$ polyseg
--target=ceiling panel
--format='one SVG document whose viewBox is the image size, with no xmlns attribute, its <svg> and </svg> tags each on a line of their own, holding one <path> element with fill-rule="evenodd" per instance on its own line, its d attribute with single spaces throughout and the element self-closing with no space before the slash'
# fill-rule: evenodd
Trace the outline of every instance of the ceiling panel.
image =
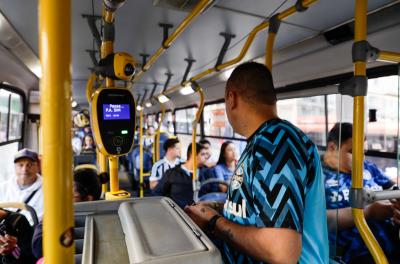
<svg viewBox="0 0 400 264">
<path fill-rule="evenodd" d="M 305 13 L 297 13 L 292 16 L 287 18 L 287 21 L 293 23 L 301 25 L 315 29 L 320 31 L 324 31 L 337 25 L 348 21 L 354 18 L 354 0 L 320 0 L 313 5 L 309 7 Z M 368 0 L 368 11 L 374 10 L 387 4 L 393 2 L 399 2 L 392 0 Z"/>
<path fill-rule="evenodd" d="M 195 20 L 188 30 L 183 33 L 170 49 L 166 51 L 150 70 L 143 75 L 139 83 L 135 85 L 135 90 L 152 89 L 152 83 L 156 81 L 162 84 L 166 81 L 165 72 L 169 71 L 174 74 L 170 84 L 180 83 L 187 64 L 183 59 L 189 57 L 196 59 L 189 77 L 206 69 L 213 66 L 223 43 L 223 38 L 218 34 L 223 31 L 236 34 L 236 38 L 232 39 L 232 45 L 238 43 L 235 47 L 231 48 L 226 56 L 225 61 L 236 57 L 244 44 L 244 37 L 256 26 L 264 20 L 259 16 L 266 16 L 281 6 L 278 11 L 282 11 L 295 3 L 295 0 L 282 1 L 274 0 L 269 1 L 261 0 L 220 0 L 215 8 L 210 9 Z M 139 54 L 145 52 L 151 54 L 160 47 L 162 38 L 162 29 L 158 26 L 159 22 L 172 23 L 176 27 L 188 13 L 152 6 L 152 0 L 127 0 L 123 7 L 117 11 L 116 20 L 116 37 L 115 50 L 128 52 L 141 61 Z M 354 11 L 354 0 L 320 0 L 305 13 L 296 14 L 286 20 L 299 26 L 283 23 L 279 32 L 275 48 L 280 49 L 315 35 L 320 31 L 325 30 L 352 18 Z M 92 49 L 93 41 L 88 25 L 82 14 L 89 14 L 93 13 L 91 0 L 72 0 L 72 61 L 74 97 L 81 103 L 85 102 L 85 89 L 86 79 L 90 73 L 87 67 L 92 67 L 92 63 L 86 49 Z M 37 54 L 38 52 L 38 29 L 37 0 L 14 0 L 10 1 L 0 1 L 0 8 L 18 31 Z M 245 60 L 257 57 L 264 53 L 266 34 L 266 30 L 258 35 L 245 58 Z M 369 0 L 369 11 L 394 1 L 385 0 Z M 95 14 L 101 14 L 101 0 L 93 0 Z"/>
</svg>

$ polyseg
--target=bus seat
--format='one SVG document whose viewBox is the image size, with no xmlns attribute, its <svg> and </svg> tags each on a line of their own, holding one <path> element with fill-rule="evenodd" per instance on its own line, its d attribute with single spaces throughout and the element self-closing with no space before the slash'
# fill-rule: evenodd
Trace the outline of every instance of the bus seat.
<svg viewBox="0 0 400 264">
<path fill-rule="evenodd" d="M 96 153 L 94 152 L 92 153 L 82 153 L 79 155 L 74 156 L 74 167 L 79 165 L 86 164 L 92 164 L 96 165 Z"/>
</svg>

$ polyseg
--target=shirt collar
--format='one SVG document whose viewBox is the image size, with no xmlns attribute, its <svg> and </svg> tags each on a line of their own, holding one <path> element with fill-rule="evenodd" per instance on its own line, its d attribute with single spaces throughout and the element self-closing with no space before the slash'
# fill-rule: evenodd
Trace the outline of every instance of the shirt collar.
<svg viewBox="0 0 400 264">
<path fill-rule="evenodd" d="M 274 121 L 280 121 L 281 119 L 277 117 L 278 118 L 273 118 L 266 121 L 261 124 L 253 133 L 247 140 L 247 142 L 250 142 L 256 134 L 257 134 L 267 125 Z"/>
</svg>

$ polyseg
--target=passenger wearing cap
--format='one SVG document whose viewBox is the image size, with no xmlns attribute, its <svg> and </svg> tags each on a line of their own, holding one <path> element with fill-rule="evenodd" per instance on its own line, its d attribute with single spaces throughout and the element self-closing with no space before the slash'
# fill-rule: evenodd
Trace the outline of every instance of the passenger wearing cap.
<svg viewBox="0 0 400 264">
<path fill-rule="evenodd" d="M 22 202 L 27 204 L 34 208 L 38 217 L 39 221 L 42 219 L 44 206 L 43 203 L 42 178 L 39 174 L 38 153 L 26 148 L 17 152 L 14 157 L 15 171 L 15 175 L 5 182 L 0 183 L 0 202 Z M 29 212 L 25 211 L 20 212 L 27 218 L 31 225 L 33 225 L 33 221 Z"/>
</svg>

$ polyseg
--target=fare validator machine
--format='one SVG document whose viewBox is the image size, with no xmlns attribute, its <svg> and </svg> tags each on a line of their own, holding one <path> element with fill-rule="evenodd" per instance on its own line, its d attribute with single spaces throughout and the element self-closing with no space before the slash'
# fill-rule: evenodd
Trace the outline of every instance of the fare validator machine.
<svg viewBox="0 0 400 264">
<path fill-rule="evenodd" d="M 97 89 L 92 96 L 91 109 L 91 119 L 95 140 L 99 151 L 104 155 L 109 158 L 110 170 L 110 191 L 106 193 L 105 200 L 115 200 L 129 198 L 131 194 L 123 190 L 119 190 L 118 183 L 118 157 L 126 154 L 130 152 L 133 146 L 134 136 L 135 130 L 136 110 L 134 98 L 130 90 L 124 87 L 108 87 Z M 108 56 L 99 62 L 99 66 L 97 70 L 101 76 L 118 80 L 122 80 L 129 81 L 134 76 L 135 70 L 133 57 L 126 53 L 115 53 Z"/>
</svg>

